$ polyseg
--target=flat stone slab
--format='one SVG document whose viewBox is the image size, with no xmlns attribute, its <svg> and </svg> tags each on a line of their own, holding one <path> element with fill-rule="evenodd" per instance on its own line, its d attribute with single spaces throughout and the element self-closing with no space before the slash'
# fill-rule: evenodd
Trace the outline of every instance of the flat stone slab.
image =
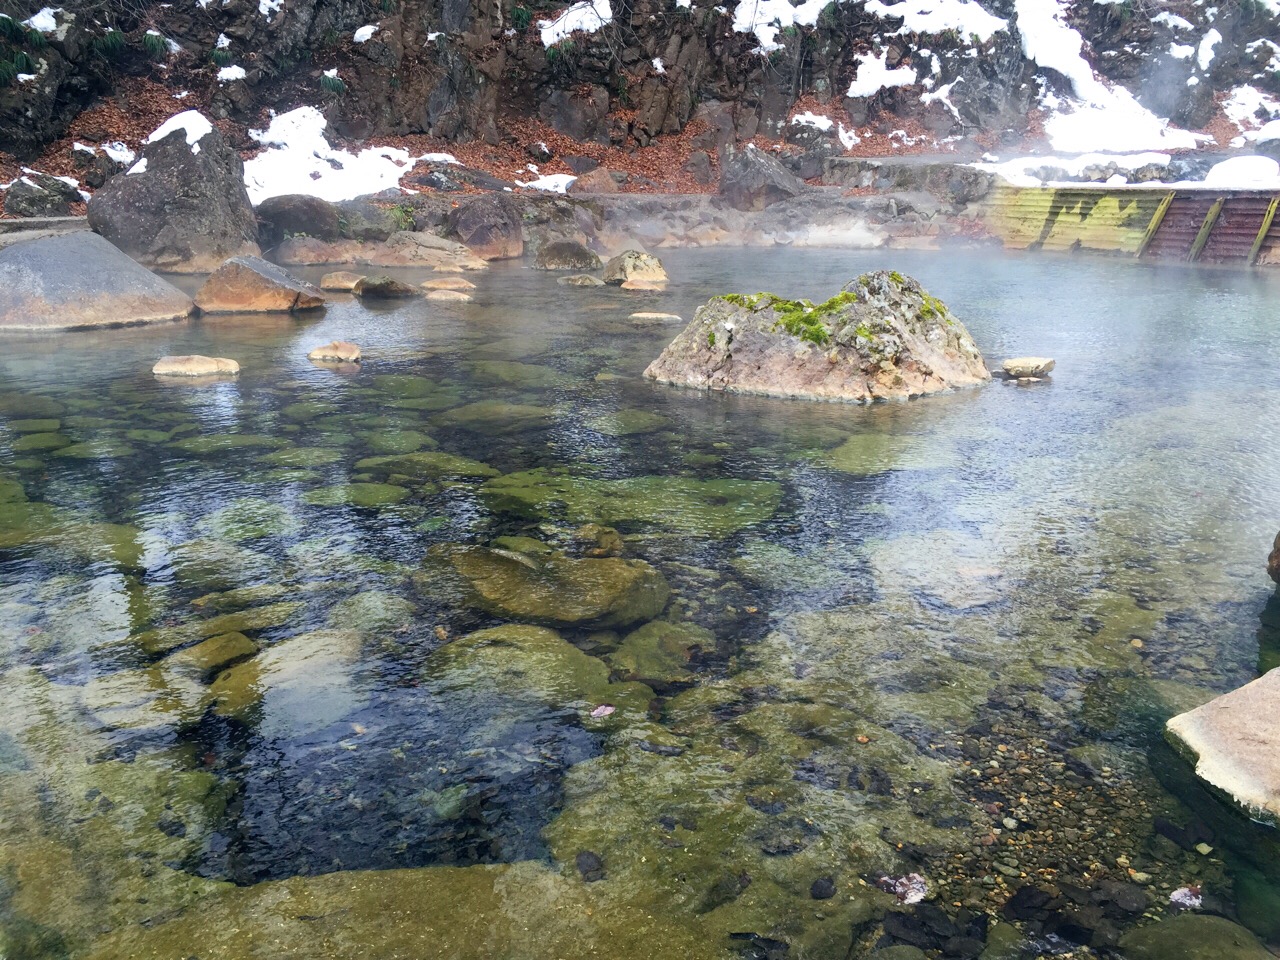
<svg viewBox="0 0 1280 960">
<path fill-rule="evenodd" d="M 0 331 L 46 331 L 143 324 L 186 318 L 195 308 L 191 297 L 143 267 L 102 237 L 86 231 L 76 231 L 23 242 L 0 249 Z"/>
<path fill-rule="evenodd" d="M 1166 725 L 1167 735 L 1176 748 L 1194 760 L 1197 776 L 1234 799 L 1251 817 L 1271 823 L 1280 822 L 1280 670 L 1273 670 L 1256 680 L 1169 720 Z"/>
</svg>

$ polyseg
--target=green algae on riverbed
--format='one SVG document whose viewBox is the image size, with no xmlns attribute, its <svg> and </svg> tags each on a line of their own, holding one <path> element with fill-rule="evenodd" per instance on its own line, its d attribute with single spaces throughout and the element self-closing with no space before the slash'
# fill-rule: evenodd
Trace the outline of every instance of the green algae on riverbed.
<svg viewBox="0 0 1280 960">
<path fill-rule="evenodd" d="M 1007 388 L 852 410 L 740 397 L 671 396 L 638 379 L 665 335 L 624 322 L 629 300 L 586 311 L 550 280 L 493 267 L 501 310 L 401 316 L 394 326 L 350 303 L 305 327 L 217 324 L 97 336 L 81 345 L 14 344 L 0 404 L 0 942 L 9 952 L 109 959 L 192 956 L 737 957 L 783 950 L 798 958 L 862 957 L 883 934 L 883 914 L 917 909 L 878 887 L 918 873 L 932 904 L 998 914 L 1017 887 L 1050 879 L 1087 891 L 1114 882 L 1148 897 L 1111 935 L 1165 913 L 1171 891 L 1195 883 L 1260 925 L 1273 884 L 1222 827 L 1211 857 L 1180 848 L 1152 828 L 1157 815 L 1182 829 L 1194 816 L 1154 775 L 1149 755 L 1167 716 L 1253 675 L 1258 663 L 1259 533 L 1280 509 L 1267 468 L 1280 452 L 1258 424 L 1277 394 L 1238 384 L 1177 319 L 1237 297 L 1213 336 L 1266 363 L 1276 358 L 1266 298 L 1196 284 L 1126 274 L 1125 378 L 1083 374 L 1115 353 L 1119 313 L 1079 298 L 1079 277 L 1051 264 L 1004 264 L 997 282 L 979 264 L 933 282 L 982 340 L 1049 346 L 1060 362 L 1054 385 L 1035 392 Z M 738 271 L 791 290 L 797 268 L 813 276 L 815 302 L 849 277 L 848 255 L 742 252 L 672 256 L 698 279 L 668 307 L 684 312 Z M 168 390 L 146 375 L 162 336 L 165 352 L 208 352 L 250 361 L 238 383 Z M 366 369 L 339 377 L 305 363 L 306 344 L 350 334 L 366 349 Z M 1027 291 L 1072 319 L 1070 331 L 1026 312 Z M 1072 265 L 1111 278 L 1112 265 Z"/>
</svg>

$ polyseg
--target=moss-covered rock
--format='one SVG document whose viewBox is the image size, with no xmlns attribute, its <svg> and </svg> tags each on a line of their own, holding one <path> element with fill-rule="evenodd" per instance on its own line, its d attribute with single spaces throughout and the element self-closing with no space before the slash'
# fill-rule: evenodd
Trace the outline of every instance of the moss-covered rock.
<svg viewBox="0 0 1280 960">
<path fill-rule="evenodd" d="M 439 479 L 448 477 L 469 478 L 498 477 L 498 471 L 478 461 L 454 454 L 430 450 L 407 454 L 372 457 L 360 460 L 354 465 L 357 471 L 389 475 L 400 475 L 421 479 Z"/>
<path fill-rule="evenodd" d="M 863 275 L 845 285 L 841 293 L 821 304 L 786 299 L 767 293 L 715 297 L 698 310 L 692 322 L 645 371 L 645 376 L 661 382 L 699 388 L 819 400 L 865 401 L 909 397 L 983 383 L 991 378 L 980 352 L 964 326 L 914 280 L 882 271 Z"/>
<path fill-rule="evenodd" d="M 653 621 L 632 632 L 624 639 L 619 647 L 607 656 L 607 661 L 621 679 L 638 681 L 660 690 L 693 680 L 694 676 L 690 669 L 690 663 L 699 653 L 712 653 L 715 647 L 715 636 L 704 628 L 695 625 Z"/>
<path fill-rule="evenodd" d="M 446 428 L 460 429 L 491 436 L 502 436 L 521 433 L 549 427 L 555 419 L 555 410 L 543 407 L 488 400 L 466 404 L 437 415 L 432 421 L 435 425 Z"/>
<path fill-rule="evenodd" d="M 662 574 L 644 561 L 613 559 L 573 559 L 560 554 L 533 556 L 512 551 L 474 546 L 440 545 L 431 549 L 427 571 L 455 581 L 464 602 L 498 616 L 531 623 L 603 627 L 623 626 L 656 617 L 662 610 L 671 591 Z"/>
<path fill-rule="evenodd" d="M 328 624 L 333 629 L 355 630 L 363 634 L 376 634 L 389 632 L 412 622 L 415 612 L 415 605 L 405 598 L 379 590 L 369 590 L 343 600 L 330 609 Z"/>
<path fill-rule="evenodd" d="M 1268 960 L 1272 955 L 1248 930 L 1222 917 L 1193 914 L 1185 914 L 1160 921 L 1127 934 L 1120 942 L 1126 960 Z"/>
</svg>

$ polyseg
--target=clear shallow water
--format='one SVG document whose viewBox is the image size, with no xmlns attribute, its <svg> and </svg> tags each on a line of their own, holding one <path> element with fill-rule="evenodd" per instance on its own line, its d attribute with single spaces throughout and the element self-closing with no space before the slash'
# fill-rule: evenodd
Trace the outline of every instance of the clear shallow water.
<svg viewBox="0 0 1280 960">
<path fill-rule="evenodd" d="M 6 342 L 0 375 L 0 920 L 11 956 L 778 956 L 859 956 L 898 901 L 874 880 L 920 873 L 941 902 L 993 911 L 1029 880 L 1089 886 L 1148 873 L 1154 913 L 1188 882 L 1261 929 L 1272 889 L 1232 847 L 1233 834 L 1177 782 L 1181 767 L 1158 746 L 1162 720 L 1271 666 L 1263 562 L 1279 516 L 1274 278 L 1091 262 L 901 253 L 767 250 L 669 253 L 667 294 L 560 288 L 552 275 L 499 265 L 479 279 L 474 304 L 414 303 L 376 312 L 338 301 L 320 318 L 227 318 L 177 326 Z M 680 326 L 633 323 L 635 309 L 691 314 L 712 293 L 736 290 L 825 298 L 856 273 L 882 266 L 914 274 L 964 320 L 989 360 L 1032 353 L 1057 358 L 1053 383 L 1027 389 L 1001 385 L 892 406 L 855 407 L 691 394 L 647 383 L 638 375 Z M 672 638 L 585 626 L 473 636 L 510 620 L 472 607 L 427 554 L 521 535 L 580 556 L 572 531 L 587 521 L 623 532 L 626 556 L 654 564 L 673 589 L 661 619 L 690 629 Z M 239 381 L 200 388 L 155 382 L 149 365 L 165 353 L 207 353 L 240 361 Z M 313 367 L 306 351 L 335 337 L 361 343 L 368 362 L 354 375 Z M 1156 820 L 1213 836 L 1213 858 L 1183 850 L 1156 829 Z"/>
</svg>

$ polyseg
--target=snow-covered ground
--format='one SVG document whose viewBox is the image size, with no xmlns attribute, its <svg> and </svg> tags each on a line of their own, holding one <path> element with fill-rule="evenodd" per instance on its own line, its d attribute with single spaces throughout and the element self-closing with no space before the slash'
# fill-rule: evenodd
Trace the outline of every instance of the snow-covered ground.
<svg viewBox="0 0 1280 960">
<path fill-rule="evenodd" d="M 402 149 L 387 147 L 370 147 L 355 153 L 333 147 L 324 136 L 327 121 L 315 107 L 301 107 L 273 117 L 267 129 L 251 131 L 251 136 L 267 148 L 245 163 L 245 182 L 252 202 L 256 204 L 270 197 L 292 194 L 305 194 L 336 202 L 399 187 L 399 181 L 419 160 L 457 164 L 457 160 L 450 154 L 438 153 L 415 156 Z"/>
</svg>

